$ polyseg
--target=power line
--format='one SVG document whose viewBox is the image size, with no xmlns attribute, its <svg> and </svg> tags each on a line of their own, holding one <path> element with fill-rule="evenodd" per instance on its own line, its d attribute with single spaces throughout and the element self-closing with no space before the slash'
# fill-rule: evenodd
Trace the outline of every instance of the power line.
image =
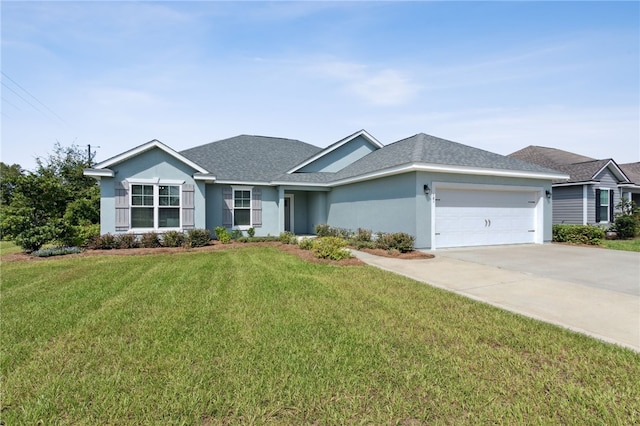
<svg viewBox="0 0 640 426">
<path fill-rule="evenodd" d="M 7 85 L 2 81 L 0 84 L 5 87 L 11 91 L 19 97 L 25 102 L 44 115 L 44 112 L 30 102 L 26 99 L 20 94 L 12 88 L 11 87 Z"/>
<path fill-rule="evenodd" d="M 32 98 L 45 108 L 57 118 L 65 124 L 69 125 L 69 123 L 61 117 L 54 111 L 41 101 L 34 95 L 32 94 L 13 79 L 9 76 L 3 71 L 0 71 L 2 75 L 13 83 Z M 18 94 L 15 91 L 13 92 Z M 7 87 L 4 83 L 5 87 Z"/>
<path fill-rule="evenodd" d="M 20 108 L 5 98 L 3 97 L 1 98 L 3 102 L 5 102 L 10 105 L 17 109 L 17 110 L 21 110 Z"/>
</svg>

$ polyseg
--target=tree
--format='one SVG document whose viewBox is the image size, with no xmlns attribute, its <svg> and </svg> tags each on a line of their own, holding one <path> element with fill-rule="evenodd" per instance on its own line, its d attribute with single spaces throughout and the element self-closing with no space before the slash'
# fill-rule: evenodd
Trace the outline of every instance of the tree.
<svg viewBox="0 0 640 426">
<path fill-rule="evenodd" d="M 638 218 L 639 211 L 636 203 L 623 197 L 615 207 L 620 211 L 615 215 L 614 228 L 619 238 L 624 239 L 634 238 L 640 228 L 639 216 Z"/>
<path fill-rule="evenodd" d="M 84 151 L 77 146 L 63 147 L 57 142 L 54 147 L 54 152 L 45 159 L 38 157 L 36 171 L 24 173 L 18 165 L 8 166 L 3 164 L 1 169 L 2 197 L 2 208 L 0 212 L 0 230 L 3 237 L 11 238 L 26 251 L 38 250 L 44 244 L 57 241 L 63 244 L 77 244 L 79 235 L 88 235 L 83 228 L 99 222 L 100 191 L 96 181 L 83 175 L 83 171 L 87 164 Z"/>
<path fill-rule="evenodd" d="M 20 165 L 14 164 L 10 166 L 0 161 L 0 208 L 10 205 L 12 200 L 16 181 L 19 177 L 23 175 L 23 171 Z"/>
</svg>

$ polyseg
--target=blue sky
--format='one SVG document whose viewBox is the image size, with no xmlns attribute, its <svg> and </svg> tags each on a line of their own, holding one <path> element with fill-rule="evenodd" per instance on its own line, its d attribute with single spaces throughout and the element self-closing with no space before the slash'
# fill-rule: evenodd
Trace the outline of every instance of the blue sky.
<svg viewBox="0 0 640 426">
<path fill-rule="evenodd" d="M 597 158 L 613 158 L 619 163 L 640 161 L 640 2 L 114 2 L 2 2 L 2 139 L 0 160 L 32 170 L 35 157 L 48 155 L 56 142 L 97 147 L 97 162 L 156 138 L 178 151 L 242 133 L 299 139 L 323 147 L 363 128 L 385 144 L 422 132 L 506 155 L 528 145 L 550 146 Z"/>
</svg>

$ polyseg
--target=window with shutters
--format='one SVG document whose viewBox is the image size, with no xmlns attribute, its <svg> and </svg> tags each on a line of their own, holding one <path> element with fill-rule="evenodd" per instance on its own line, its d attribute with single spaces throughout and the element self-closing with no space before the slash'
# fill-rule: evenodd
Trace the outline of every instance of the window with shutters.
<svg viewBox="0 0 640 426">
<path fill-rule="evenodd" d="M 603 189 L 596 189 L 596 223 L 609 222 L 613 220 L 613 202 L 614 204 L 613 195 L 613 191 L 609 189 L 601 188 Z"/>
<path fill-rule="evenodd" d="M 256 187 L 234 186 L 232 187 L 227 187 L 223 189 L 223 201 L 222 205 L 223 211 L 223 226 L 230 228 L 245 230 L 251 227 L 260 227 L 262 224 L 262 192 L 261 188 Z"/>
<path fill-rule="evenodd" d="M 131 229 L 153 229 L 158 230 L 177 229 L 181 228 L 181 185 L 151 184 L 131 184 L 131 200 L 130 204 L 131 224 Z"/>
</svg>

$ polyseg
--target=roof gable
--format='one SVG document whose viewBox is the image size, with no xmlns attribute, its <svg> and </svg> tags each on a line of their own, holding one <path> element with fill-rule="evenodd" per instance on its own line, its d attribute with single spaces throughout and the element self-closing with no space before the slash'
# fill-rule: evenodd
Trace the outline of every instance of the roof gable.
<svg viewBox="0 0 640 426">
<path fill-rule="evenodd" d="M 629 180 L 636 185 L 640 185 L 640 161 L 635 163 L 628 163 L 619 165 L 622 170 Z"/>
<path fill-rule="evenodd" d="M 310 158 L 297 165 L 286 173 L 292 173 L 299 172 L 303 173 L 314 172 L 338 172 L 354 162 L 374 151 L 383 147 L 381 143 L 365 130 L 361 130 L 327 147 Z"/>
<path fill-rule="evenodd" d="M 159 149 L 171 156 L 193 168 L 200 173 L 206 174 L 209 172 L 206 169 L 175 151 L 156 139 L 154 139 L 146 143 L 113 157 L 95 165 L 93 169 L 107 169 L 112 166 L 128 160 L 152 149 Z"/>
</svg>

